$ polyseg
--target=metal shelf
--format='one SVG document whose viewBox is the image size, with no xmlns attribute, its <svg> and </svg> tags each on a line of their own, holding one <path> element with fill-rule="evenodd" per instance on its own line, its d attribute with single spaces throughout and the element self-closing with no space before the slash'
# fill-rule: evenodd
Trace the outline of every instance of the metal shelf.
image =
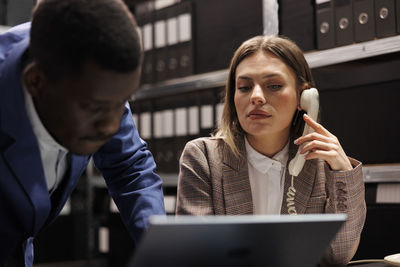
<svg viewBox="0 0 400 267">
<path fill-rule="evenodd" d="M 384 164 L 380 165 L 379 164 L 375 165 L 364 165 L 362 170 L 363 172 L 364 182 L 367 183 L 400 183 L 400 164 Z"/>
<path fill-rule="evenodd" d="M 396 35 L 398 36 L 389 37 L 350 45 L 341 47 L 338 47 L 326 50 L 307 53 L 305 55 L 306 59 L 309 64 L 311 68 L 316 68 L 341 63 L 387 54 L 398 52 L 400 51 L 400 35 Z"/>
<path fill-rule="evenodd" d="M 400 51 L 400 35 L 389 37 L 335 48 L 319 51 L 314 51 L 305 53 L 305 57 L 310 67 L 315 68 L 337 64 L 386 54 L 394 53 Z M 159 97 L 193 91 L 224 86 L 228 75 L 228 69 L 189 76 L 183 78 L 173 79 L 154 84 L 147 84 L 142 86 L 133 99 L 138 100 Z"/>
<path fill-rule="evenodd" d="M 212 72 L 189 76 L 183 78 L 173 79 L 154 84 L 147 84 L 143 85 L 135 95 L 134 100 L 146 99 L 151 98 L 182 93 L 182 92 L 193 91 L 224 86 L 228 73 L 228 69 L 221 70 Z"/>
</svg>

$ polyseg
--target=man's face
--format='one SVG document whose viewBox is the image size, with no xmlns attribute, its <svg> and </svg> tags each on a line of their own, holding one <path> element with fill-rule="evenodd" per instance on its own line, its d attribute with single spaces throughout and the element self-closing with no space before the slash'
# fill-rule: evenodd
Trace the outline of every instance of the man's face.
<svg viewBox="0 0 400 267">
<path fill-rule="evenodd" d="M 28 66 L 24 73 L 24 79 L 26 87 L 31 94 L 37 111 L 42 122 L 45 127 L 55 140 L 68 149 L 71 153 L 86 155 L 94 153 L 118 131 L 126 102 L 137 89 L 140 75 L 140 69 L 123 73 L 102 69 L 96 63 L 89 62 L 83 65 L 82 70 L 78 75 L 66 74 L 55 81 L 50 80 L 35 66 L 30 71 Z"/>
</svg>

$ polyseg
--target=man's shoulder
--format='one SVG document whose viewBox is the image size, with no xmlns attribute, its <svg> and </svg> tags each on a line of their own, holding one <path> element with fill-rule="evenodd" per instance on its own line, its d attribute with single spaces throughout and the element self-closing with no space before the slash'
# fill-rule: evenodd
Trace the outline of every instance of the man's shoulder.
<svg viewBox="0 0 400 267">
<path fill-rule="evenodd" d="M 1 34 L 0 35 L 0 63 L 5 60 L 6 57 L 8 52 L 17 44 L 23 40 L 27 38 L 29 38 L 30 32 L 31 23 L 29 22 L 22 24 L 14 27 Z"/>
</svg>

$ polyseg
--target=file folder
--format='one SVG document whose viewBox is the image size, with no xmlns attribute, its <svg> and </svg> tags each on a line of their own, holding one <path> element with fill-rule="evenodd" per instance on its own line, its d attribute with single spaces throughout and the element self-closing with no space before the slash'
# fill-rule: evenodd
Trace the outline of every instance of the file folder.
<svg viewBox="0 0 400 267">
<path fill-rule="evenodd" d="M 176 6 L 173 6 L 168 9 L 167 30 L 167 46 L 168 44 L 167 53 L 167 79 L 172 79 L 178 77 L 179 60 L 178 49 L 178 19 L 176 15 Z"/>
<path fill-rule="evenodd" d="M 146 12 L 140 15 L 136 16 L 138 25 L 141 31 L 143 50 L 143 54 L 144 58 L 143 59 L 141 83 L 144 84 L 149 84 L 155 82 L 154 71 L 154 55 L 153 57 L 154 51 L 154 40 L 153 36 L 154 34 L 153 15 L 151 11 Z"/>
<path fill-rule="evenodd" d="M 194 73 L 193 46 L 193 31 L 194 27 L 193 22 L 193 16 L 192 1 L 187 1 L 185 2 L 181 2 L 177 7 L 178 31 L 178 43 L 177 47 L 178 55 L 178 76 L 183 77 L 191 75 Z"/>
<path fill-rule="evenodd" d="M 347 45 L 353 43 L 354 39 L 353 23 L 353 19 L 352 0 L 334 0 L 335 18 L 335 22 L 336 42 L 336 46 Z"/>
<path fill-rule="evenodd" d="M 375 28 L 374 5 L 374 0 L 354 0 L 353 6 L 354 28 L 354 33 L 355 41 L 358 42 L 366 41 L 374 39 L 375 35 Z"/>
<path fill-rule="evenodd" d="M 167 79 L 167 58 L 168 54 L 167 43 L 167 10 L 165 9 L 155 10 L 154 35 L 154 44 L 155 48 L 154 52 L 155 60 L 154 59 L 155 65 L 155 76 L 157 82 L 163 81 Z"/>
<path fill-rule="evenodd" d="M 375 17 L 376 31 L 376 35 L 378 38 L 385 37 L 393 35 L 395 35 L 396 31 L 396 19 L 395 0 L 375 0 Z"/>
<path fill-rule="evenodd" d="M 317 48 L 323 50 L 321 49 L 326 49 L 331 48 L 335 46 L 335 36 L 334 17 L 333 10 L 332 1 L 328 0 L 316 0 L 316 21 L 317 43 Z"/>
</svg>

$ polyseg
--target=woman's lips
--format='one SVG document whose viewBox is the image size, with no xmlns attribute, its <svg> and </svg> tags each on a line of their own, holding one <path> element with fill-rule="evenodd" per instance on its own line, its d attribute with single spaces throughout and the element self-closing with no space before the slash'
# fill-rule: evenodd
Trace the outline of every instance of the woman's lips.
<svg viewBox="0 0 400 267">
<path fill-rule="evenodd" d="M 252 111 L 248 113 L 248 117 L 252 119 L 263 119 L 271 117 L 271 116 L 268 112 L 260 110 L 252 110 Z"/>
</svg>

